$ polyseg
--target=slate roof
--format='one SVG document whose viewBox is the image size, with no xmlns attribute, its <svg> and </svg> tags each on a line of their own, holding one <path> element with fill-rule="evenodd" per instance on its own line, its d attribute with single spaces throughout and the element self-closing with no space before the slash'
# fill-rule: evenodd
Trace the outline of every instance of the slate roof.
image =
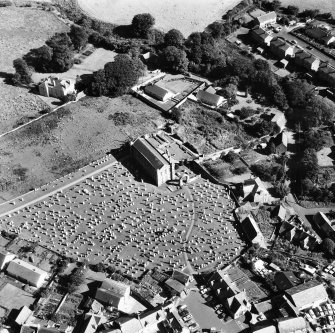
<svg viewBox="0 0 335 333">
<path fill-rule="evenodd" d="M 166 99 L 165 98 L 169 93 L 169 91 L 168 90 L 161 87 L 155 84 L 151 85 L 147 85 L 145 88 L 145 93 L 154 97 L 155 98 L 162 100 Z"/>
<path fill-rule="evenodd" d="M 169 163 L 149 144 L 146 140 L 142 138 L 137 138 L 139 139 L 136 139 L 132 146 L 156 169 L 160 169 L 165 165 L 169 165 Z"/>
<path fill-rule="evenodd" d="M 189 275 L 177 270 L 173 270 L 172 278 L 176 280 L 185 285 L 186 284 L 189 282 L 190 278 L 190 276 Z"/>
<path fill-rule="evenodd" d="M 329 298 L 328 297 L 327 293 L 322 283 L 312 280 L 302 284 L 301 284 L 286 290 L 285 292 L 292 300 L 294 304 L 297 308 L 303 308 L 307 305 L 312 304 L 316 301 Z"/>
</svg>

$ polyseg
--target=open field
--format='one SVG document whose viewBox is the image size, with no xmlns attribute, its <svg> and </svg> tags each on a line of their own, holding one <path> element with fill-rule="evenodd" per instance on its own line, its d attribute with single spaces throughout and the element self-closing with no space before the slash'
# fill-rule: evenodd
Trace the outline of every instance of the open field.
<svg viewBox="0 0 335 333">
<path fill-rule="evenodd" d="M 0 133 L 10 130 L 18 124 L 23 119 L 28 119 L 31 117 L 35 117 L 43 110 L 48 107 L 39 97 L 29 93 L 26 89 L 15 87 L 5 84 L 5 80 L 9 74 L 13 73 L 13 60 L 17 59 L 30 51 L 30 49 L 42 46 L 48 38 L 56 32 L 64 31 L 68 29 L 66 25 L 59 21 L 52 13 L 30 8 L 5 7 L 0 9 L 0 103 Z"/>
<path fill-rule="evenodd" d="M 300 8 L 300 10 L 309 9 L 319 9 L 321 13 L 328 12 L 332 12 L 334 16 L 335 14 L 335 2 L 332 0 L 321 0 L 317 1 L 313 0 L 281 0 L 282 6 L 294 5 Z"/>
<path fill-rule="evenodd" d="M 136 277 L 143 273 L 145 269 L 159 267 L 163 269 L 182 268 L 186 264 L 183 255 L 183 249 L 185 245 L 195 268 L 206 269 L 230 260 L 240 253 L 243 245 L 233 225 L 234 219 L 232 213 L 233 203 L 223 188 L 201 179 L 175 192 L 146 183 L 136 181 L 126 168 L 117 161 L 110 168 L 80 182 L 20 211 L 3 217 L 0 222 L 1 226 L 7 226 L 8 232 L 18 232 L 20 237 L 34 240 L 54 250 L 82 260 L 87 259 L 91 262 L 102 262 L 113 265 Z M 184 241 L 194 218 L 196 222 L 187 246 Z"/>
<path fill-rule="evenodd" d="M 82 60 L 82 64 L 74 64 L 73 67 L 66 72 L 62 73 L 33 73 L 33 82 L 38 83 L 41 79 L 49 77 L 51 75 L 53 75 L 63 79 L 71 79 L 76 80 L 77 76 L 80 76 L 86 74 L 92 74 L 93 72 L 103 68 L 106 63 L 114 61 L 114 56 L 115 58 L 116 53 L 112 51 L 106 50 L 102 48 L 99 48 L 94 50 L 92 54 L 86 57 L 84 55 L 78 58 Z"/>
<path fill-rule="evenodd" d="M 206 26 L 214 21 L 219 20 L 226 11 L 232 8 L 240 2 L 240 0 L 198 0 L 195 2 L 192 0 L 185 0 L 181 1 L 175 0 L 167 0 L 163 1 L 151 0 L 145 0 L 141 1 L 135 0 L 78 0 L 78 3 L 82 10 L 92 17 L 96 18 L 103 21 L 113 23 L 119 25 L 125 25 L 130 24 L 134 15 L 141 13 L 151 13 L 156 20 L 156 27 L 166 32 L 171 29 L 179 29 L 186 37 L 193 32 L 199 31 L 203 31 Z"/>
<path fill-rule="evenodd" d="M 103 156 L 112 149 L 116 149 L 137 136 L 156 131 L 158 126 L 165 122 L 159 111 L 148 106 L 132 96 L 126 96 L 112 99 L 104 97 L 98 98 L 85 98 L 76 103 L 60 109 L 28 125 L 0 138 L 0 199 L 5 201 L 56 179 L 77 169 Z"/>
</svg>

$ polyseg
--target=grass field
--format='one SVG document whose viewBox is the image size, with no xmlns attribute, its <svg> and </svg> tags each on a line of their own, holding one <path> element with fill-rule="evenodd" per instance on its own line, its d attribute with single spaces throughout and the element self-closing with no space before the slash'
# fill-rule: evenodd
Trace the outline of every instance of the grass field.
<svg viewBox="0 0 335 333">
<path fill-rule="evenodd" d="M 157 267 L 166 270 L 176 267 L 181 268 L 186 265 L 182 250 L 186 247 L 194 267 L 198 269 L 206 269 L 229 261 L 239 254 L 244 244 L 235 230 L 232 212 L 233 204 L 223 187 L 211 183 L 202 179 L 174 192 L 135 179 L 121 163 L 116 162 L 106 170 L 82 181 L 18 212 L 10 214 L 0 220 L 0 225 L 5 226 L 9 232 L 18 232 L 20 237 L 36 241 L 53 250 L 81 260 L 86 259 L 92 262 L 102 262 L 106 264 L 113 265 L 129 274 L 138 277 L 147 269 Z M 195 223 L 187 245 L 186 237 L 193 219 Z"/>
<path fill-rule="evenodd" d="M 240 0 L 185 0 L 181 1 L 175 0 L 167 0 L 163 1 L 151 0 L 145 0 L 141 1 L 135 0 L 125 0 L 121 1 L 113 0 L 78 0 L 78 4 L 88 15 L 106 22 L 110 22 L 119 25 L 130 24 L 134 15 L 141 13 L 150 13 L 156 18 L 156 27 L 166 32 L 171 29 L 175 28 L 180 30 L 186 37 L 193 32 L 199 31 L 200 33 L 209 24 L 217 20 L 220 20 L 223 14 L 228 10 L 232 8 L 240 2 Z"/>
<path fill-rule="evenodd" d="M 321 0 L 317 1 L 313 0 L 281 0 L 281 2 L 283 6 L 294 5 L 300 8 L 300 10 L 309 9 L 319 9 L 321 13 L 330 12 L 332 12 L 334 16 L 335 14 L 335 2 L 332 0 Z"/>
<path fill-rule="evenodd" d="M 7 200 L 60 177 L 89 163 L 103 156 L 112 149 L 116 149 L 131 139 L 148 132 L 156 131 L 158 126 L 164 123 L 165 119 L 161 116 L 160 112 L 148 106 L 132 96 L 126 96 L 113 99 L 103 97 L 99 98 L 86 98 L 48 115 L 41 119 L 10 134 L 0 138 L 0 191 L 1 200 Z"/>
<path fill-rule="evenodd" d="M 44 110 L 47 106 L 39 97 L 31 94 L 25 89 L 11 86 L 4 83 L 9 74 L 13 73 L 13 60 L 20 57 L 29 52 L 30 49 L 42 46 L 48 38 L 56 32 L 66 30 L 67 26 L 59 21 L 52 13 L 30 8 L 4 7 L 6 8 L 0 8 L 0 108 L 0 133 L 10 130 L 22 120 L 37 116 L 40 111 Z"/>
</svg>

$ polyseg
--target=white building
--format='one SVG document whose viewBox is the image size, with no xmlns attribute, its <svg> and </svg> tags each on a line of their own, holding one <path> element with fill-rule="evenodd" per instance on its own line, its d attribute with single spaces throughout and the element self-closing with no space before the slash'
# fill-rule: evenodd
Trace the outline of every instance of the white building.
<svg viewBox="0 0 335 333">
<path fill-rule="evenodd" d="M 13 259 L 9 264 L 7 268 L 7 273 L 21 281 L 31 285 L 38 288 L 42 286 L 45 281 L 48 277 L 48 273 L 45 271 L 39 268 L 19 259 Z"/>
<path fill-rule="evenodd" d="M 61 99 L 70 94 L 74 93 L 75 91 L 75 81 L 69 79 L 63 80 L 65 79 L 61 80 L 59 78 L 50 76 L 50 77 L 42 81 L 39 85 L 39 91 L 40 95 L 48 97 L 53 97 Z"/>
</svg>

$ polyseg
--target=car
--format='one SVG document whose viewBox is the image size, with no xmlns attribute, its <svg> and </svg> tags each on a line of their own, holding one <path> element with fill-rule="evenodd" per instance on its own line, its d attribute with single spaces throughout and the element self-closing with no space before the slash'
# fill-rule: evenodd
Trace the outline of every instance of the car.
<svg viewBox="0 0 335 333">
<path fill-rule="evenodd" d="M 215 310 L 218 310 L 222 308 L 222 304 L 216 304 L 214 307 Z"/>
<path fill-rule="evenodd" d="M 316 317 L 315 313 L 311 308 L 308 312 L 311 317 L 311 318 L 316 319 Z"/>
<path fill-rule="evenodd" d="M 291 40 L 291 43 L 296 45 L 297 43 L 297 41 L 295 40 Z"/>
<path fill-rule="evenodd" d="M 184 322 L 186 322 L 192 319 L 193 318 L 191 314 L 189 314 L 183 317 L 182 318 Z"/>
<path fill-rule="evenodd" d="M 183 305 L 179 305 L 178 307 L 178 311 L 179 313 L 186 309 L 187 309 L 187 305 L 185 304 Z"/>
<path fill-rule="evenodd" d="M 277 27 L 273 30 L 276 32 L 280 32 L 282 29 L 282 27 L 280 26 Z"/>
<path fill-rule="evenodd" d="M 313 50 L 313 47 L 311 46 L 307 46 L 308 51 L 309 50 Z"/>
<path fill-rule="evenodd" d="M 186 317 L 184 316 L 190 315 L 190 312 L 187 310 L 185 309 L 183 310 L 179 313 L 181 317 Z"/>
<path fill-rule="evenodd" d="M 189 327 L 190 331 L 193 332 L 197 331 L 199 328 L 199 326 L 197 325 L 194 327 Z"/>
</svg>

